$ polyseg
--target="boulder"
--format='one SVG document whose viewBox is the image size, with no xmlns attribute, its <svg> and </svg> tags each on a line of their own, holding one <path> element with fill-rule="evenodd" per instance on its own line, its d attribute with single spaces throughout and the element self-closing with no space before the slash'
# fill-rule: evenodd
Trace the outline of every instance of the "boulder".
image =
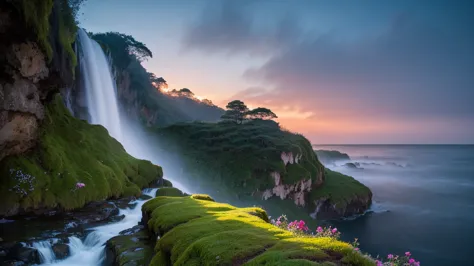
<svg viewBox="0 0 474 266">
<path fill-rule="evenodd" d="M 70 254 L 69 246 L 66 244 L 61 243 L 57 243 L 52 246 L 52 249 L 57 259 L 63 259 L 69 256 Z"/>
<path fill-rule="evenodd" d="M 114 237 L 107 241 L 106 246 L 106 252 L 105 265 L 121 266 L 142 265 L 149 265 L 149 263 L 153 254 L 153 245 L 147 232 L 144 226 L 139 225 L 132 228 L 122 231 L 119 236 Z"/>
</svg>

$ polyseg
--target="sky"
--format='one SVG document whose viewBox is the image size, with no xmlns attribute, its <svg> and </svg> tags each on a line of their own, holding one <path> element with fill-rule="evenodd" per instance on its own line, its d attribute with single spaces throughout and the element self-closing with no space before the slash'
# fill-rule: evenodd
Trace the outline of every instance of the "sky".
<svg viewBox="0 0 474 266">
<path fill-rule="evenodd" d="M 268 107 L 279 116 L 278 120 L 286 129 L 303 134 L 315 144 L 474 144 L 474 26 L 474 1 L 369 0 L 167 0 L 88 0 L 82 9 L 81 27 L 93 32 L 116 31 L 127 34 L 144 43 L 153 53 L 153 57 L 144 63 L 145 68 L 166 80 L 171 88 L 188 88 L 199 96 L 207 98 L 223 108 L 229 101 L 237 99 L 244 101 L 250 107 Z"/>
</svg>

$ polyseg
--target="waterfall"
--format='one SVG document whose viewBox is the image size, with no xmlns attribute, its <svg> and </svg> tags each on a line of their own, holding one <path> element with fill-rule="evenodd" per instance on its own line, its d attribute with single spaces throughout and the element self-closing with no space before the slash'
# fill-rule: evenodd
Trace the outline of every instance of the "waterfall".
<svg viewBox="0 0 474 266">
<path fill-rule="evenodd" d="M 118 235 L 122 231 L 130 228 L 136 225 L 140 222 L 142 215 L 141 208 L 146 201 L 147 200 L 136 200 L 137 205 L 133 208 L 121 209 L 119 215 L 125 215 L 124 219 L 118 222 L 92 228 L 93 231 L 87 235 L 85 239 L 82 240 L 74 236 L 69 237 L 69 244 L 70 256 L 63 260 L 57 260 L 52 249 L 52 244 L 48 241 L 44 241 L 33 243 L 33 247 L 37 249 L 40 254 L 41 261 L 41 265 L 70 266 L 98 266 L 102 265 L 105 255 L 105 243 L 111 238 Z M 155 196 L 157 189 L 144 189 L 143 194 L 153 197 Z"/>
<path fill-rule="evenodd" d="M 95 41 L 91 39 L 83 29 L 79 29 L 78 33 L 78 37 L 80 45 L 80 67 L 82 83 L 85 88 L 86 99 L 90 117 L 90 124 L 99 124 L 103 126 L 108 130 L 110 135 L 119 141 L 122 141 L 121 126 L 118 109 L 115 84 L 110 65 L 105 54 L 99 44 Z"/>
<path fill-rule="evenodd" d="M 36 242 L 32 244 L 33 248 L 37 249 L 40 256 L 40 262 L 42 263 L 46 263 L 46 264 L 54 262 L 56 259 L 56 257 L 52 249 L 52 245 L 50 241 L 39 241 L 41 242 Z"/>
</svg>

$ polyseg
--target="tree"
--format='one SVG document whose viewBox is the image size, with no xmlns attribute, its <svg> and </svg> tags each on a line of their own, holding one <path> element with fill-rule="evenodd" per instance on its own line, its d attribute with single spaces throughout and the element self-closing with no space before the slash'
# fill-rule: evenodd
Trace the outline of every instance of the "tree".
<svg viewBox="0 0 474 266">
<path fill-rule="evenodd" d="M 252 119 L 270 120 L 273 119 L 278 118 L 275 113 L 274 113 L 269 109 L 263 107 L 259 107 L 257 108 L 256 108 L 247 112 L 247 116 L 249 116 L 251 120 Z"/>
<path fill-rule="evenodd" d="M 187 88 L 183 88 L 179 90 L 179 95 L 181 96 L 185 96 L 190 98 L 195 95 L 194 94 L 194 93 Z"/>
<path fill-rule="evenodd" d="M 235 123 L 242 124 L 242 123 L 246 118 L 247 112 L 249 111 L 248 107 L 241 101 L 239 100 L 236 100 L 229 102 L 226 107 L 227 110 L 225 112 L 221 117 L 221 119 L 225 120 L 234 121 Z"/>
<path fill-rule="evenodd" d="M 133 58 L 141 62 L 152 56 L 152 52 L 141 42 L 135 40 L 132 36 L 115 32 L 108 32 L 104 33 L 93 34 L 92 38 L 102 45 L 102 47 L 106 47 L 111 54 L 115 65 L 123 69 L 128 67 Z"/>
<path fill-rule="evenodd" d="M 166 80 L 165 80 L 161 77 L 155 77 L 157 76 L 153 73 L 147 72 L 148 76 L 149 74 L 149 79 L 151 83 L 154 87 L 159 89 L 161 90 L 163 88 L 168 88 L 168 84 L 167 84 Z"/>
</svg>

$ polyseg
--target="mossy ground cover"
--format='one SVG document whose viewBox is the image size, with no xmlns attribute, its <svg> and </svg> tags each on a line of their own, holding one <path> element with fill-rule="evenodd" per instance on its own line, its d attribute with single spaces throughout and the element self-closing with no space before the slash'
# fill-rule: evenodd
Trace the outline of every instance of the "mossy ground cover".
<svg viewBox="0 0 474 266">
<path fill-rule="evenodd" d="M 274 121 L 253 121 L 244 124 L 224 123 L 203 123 L 199 122 L 178 124 L 155 130 L 162 142 L 161 147 L 165 152 L 178 154 L 186 169 L 186 177 L 191 183 L 195 180 L 207 181 L 224 189 L 226 187 L 234 193 L 251 193 L 257 190 L 263 191 L 275 185 L 270 173 L 276 171 L 280 173 L 283 184 L 293 184 L 299 180 L 311 178 L 315 179 L 323 169 L 312 149 L 310 142 L 301 135 L 282 130 Z M 289 164 L 285 166 L 281 158 L 281 152 L 291 152 L 294 156 L 301 155 L 301 159 L 298 164 Z"/>
<path fill-rule="evenodd" d="M 40 130 L 40 136 L 37 148 L 25 155 L 8 157 L 0 162 L 0 214 L 11 214 L 17 208 L 23 209 L 50 208 L 58 207 L 64 209 L 71 209 L 83 206 L 87 202 L 120 196 L 139 195 L 142 188 L 162 177 L 162 169 L 148 161 L 138 160 L 126 153 L 121 144 L 110 136 L 104 127 L 96 125 L 91 125 L 84 121 L 74 118 L 64 106 L 58 94 L 53 101 L 47 105 L 46 115 Z M 76 183 L 84 183 L 86 187 L 77 189 Z"/>
<path fill-rule="evenodd" d="M 330 198 L 331 202 L 337 206 L 335 207 L 343 207 L 355 197 L 353 196 L 366 197 L 371 194 L 370 189 L 361 183 L 356 180 L 352 177 L 333 171 L 329 169 L 325 169 L 325 175 L 326 179 L 323 185 L 317 189 L 312 190 L 309 196 L 310 202 L 314 202 L 315 200 L 323 198 Z"/>
<path fill-rule="evenodd" d="M 269 223 L 265 211 L 259 208 L 238 208 L 228 204 L 188 197 L 157 197 L 143 205 L 143 211 L 149 214 L 148 226 L 149 230 L 160 236 L 155 247 L 156 254 L 149 265 L 374 265 L 373 261 L 357 252 L 355 252 L 350 244 L 326 237 L 296 236 L 290 232 L 279 228 Z"/>
</svg>

